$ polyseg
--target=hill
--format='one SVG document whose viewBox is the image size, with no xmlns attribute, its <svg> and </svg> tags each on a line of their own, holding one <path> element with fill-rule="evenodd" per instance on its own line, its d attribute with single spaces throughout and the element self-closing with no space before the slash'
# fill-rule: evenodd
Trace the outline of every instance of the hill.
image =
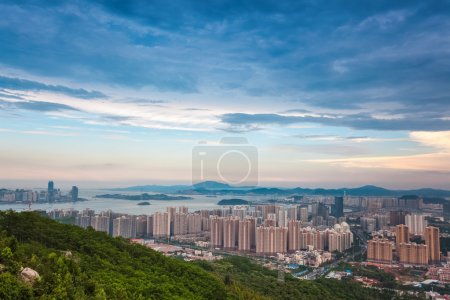
<svg viewBox="0 0 450 300">
<path fill-rule="evenodd" d="M 219 205 L 248 205 L 249 203 L 250 202 L 242 199 L 222 199 L 216 204 Z"/>
<path fill-rule="evenodd" d="M 56 299 L 197 299 L 226 299 L 226 289 L 222 282 L 196 266 L 173 258 L 167 258 L 156 252 L 139 245 L 133 245 L 121 238 L 112 238 L 103 233 L 90 229 L 86 230 L 70 225 L 61 224 L 31 212 L 16 213 L 12 212 L 0 212 L 0 249 L 1 253 L 0 262 L 0 299 L 31 299 L 35 298 Z M 17 277 L 20 267 L 29 267 L 37 271 L 42 278 L 31 287 L 21 282 Z"/>
</svg>

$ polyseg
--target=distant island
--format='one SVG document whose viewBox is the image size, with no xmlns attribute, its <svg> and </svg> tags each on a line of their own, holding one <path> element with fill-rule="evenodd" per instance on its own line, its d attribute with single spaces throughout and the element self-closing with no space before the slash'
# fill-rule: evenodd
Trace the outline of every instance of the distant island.
<svg viewBox="0 0 450 300">
<path fill-rule="evenodd" d="M 241 199 L 222 199 L 216 204 L 219 205 L 249 205 L 250 203 L 249 201 Z"/>
<path fill-rule="evenodd" d="M 151 205 L 150 202 L 139 202 L 137 205 L 145 206 L 150 205 Z"/>
<path fill-rule="evenodd" d="M 109 198 L 113 199 L 130 200 L 138 201 L 141 200 L 188 200 L 193 199 L 192 197 L 182 196 L 174 196 L 163 194 L 153 194 L 143 193 L 145 194 L 135 195 L 130 195 L 114 194 L 110 194 L 96 195 L 95 198 Z"/>
</svg>

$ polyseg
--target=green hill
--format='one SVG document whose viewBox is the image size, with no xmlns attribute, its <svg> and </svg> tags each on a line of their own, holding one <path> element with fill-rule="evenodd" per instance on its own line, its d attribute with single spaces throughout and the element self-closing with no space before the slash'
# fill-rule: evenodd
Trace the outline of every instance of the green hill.
<svg viewBox="0 0 450 300">
<path fill-rule="evenodd" d="M 351 299 L 395 299 L 393 292 L 364 288 L 355 282 L 324 279 L 313 281 L 301 281 L 287 274 L 284 282 L 279 282 L 277 272 L 265 269 L 247 258 L 232 256 L 212 263 L 201 261 L 194 263 L 189 263 L 173 258 L 168 258 L 144 246 L 131 244 L 122 238 L 112 238 L 103 233 L 59 223 L 32 212 L 17 213 L 9 211 L 0 213 L 0 299 L 176 299 Z M 19 274 L 22 267 L 29 267 L 38 272 L 41 277 L 32 284 L 23 283 Z"/>
<path fill-rule="evenodd" d="M 226 290 L 224 284 L 197 266 L 175 259 L 167 258 L 156 252 L 139 245 L 133 245 L 122 239 L 112 238 L 103 233 L 58 223 L 30 212 L 17 213 L 11 212 L 0 212 L 0 230 L 1 234 L 0 247 L 1 255 L 0 262 L 3 266 L 0 272 L 0 299 L 28 299 L 32 298 L 57 299 L 226 299 Z M 21 267 L 29 267 L 37 271 L 42 278 L 31 287 L 21 283 L 17 275 Z"/>
</svg>

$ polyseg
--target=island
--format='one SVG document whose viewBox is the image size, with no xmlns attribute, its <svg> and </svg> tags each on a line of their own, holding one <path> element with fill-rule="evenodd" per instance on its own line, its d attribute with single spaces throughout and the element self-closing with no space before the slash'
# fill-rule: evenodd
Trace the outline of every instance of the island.
<svg viewBox="0 0 450 300">
<path fill-rule="evenodd" d="M 144 194 L 134 195 L 112 194 L 110 194 L 96 195 L 95 198 L 108 198 L 112 199 L 129 200 L 133 200 L 137 201 L 142 200 L 188 200 L 193 199 L 193 198 L 185 196 L 175 196 L 163 194 L 154 194 L 142 193 Z"/>
<path fill-rule="evenodd" d="M 216 204 L 219 205 L 249 205 L 250 203 L 249 201 L 241 199 L 222 199 Z"/>
<path fill-rule="evenodd" d="M 136 205 L 144 206 L 151 205 L 150 202 L 140 202 Z"/>
</svg>

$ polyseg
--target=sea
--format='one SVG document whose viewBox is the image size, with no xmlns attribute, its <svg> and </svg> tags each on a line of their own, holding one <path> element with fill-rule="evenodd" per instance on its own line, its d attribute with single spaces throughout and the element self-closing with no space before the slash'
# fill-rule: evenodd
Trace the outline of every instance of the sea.
<svg viewBox="0 0 450 300">
<path fill-rule="evenodd" d="M 217 208 L 224 207 L 216 204 L 223 199 L 237 198 L 255 202 L 259 202 L 263 203 L 274 198 L 273 196 L 242 196 L 220 195 L 214 197 L 203 195 L 182 195 L 178 194 L 175 196 L 185 196 L 193 198 L 186 200 L 145 200 L 141 201 L 129 200 L 123 200 L 107 198 L 95 198 L 95 195 L 108 194 L 138 195 L 142 192 L 112 191 L 110 190 L 80 189 L 79 194 L 79 198 L 87 199 L 88 201 L 44 203 L 32 203 L 31 210 L 40 210 L 51 211 L 55 209 L 72 209 L 81 211 L 88 208 L 93 210 L 97 213 L 111 209 L 114 212 L 136 215 L 141 215 L 152 214 L 156 212 L 162 212 L 166 210 L 166 207 L 177 207 L 184 206 L 188 208 L 189 212 L 192 212 L 204 209 L 211 210 Z M 0 210 L 7 210 L 11 209 L 17 211 L 26 211 L 30 209 L 28 203 L 13 203 L 9 204 L 3 203 L 0 206 Z M 150 202 L 151 205 L 138 205 L 138 202 Z"/>
</svg>

